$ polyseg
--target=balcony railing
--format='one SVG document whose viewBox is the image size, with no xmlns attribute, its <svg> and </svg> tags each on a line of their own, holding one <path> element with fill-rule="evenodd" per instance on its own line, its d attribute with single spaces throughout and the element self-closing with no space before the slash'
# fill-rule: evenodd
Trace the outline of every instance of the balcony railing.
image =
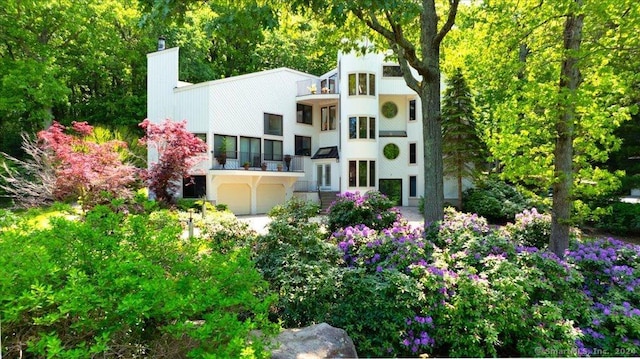
<svg viewBox="0 0 640 359">
<path fill-rule="evenodd" d="M 297 83 L 297 96 L 301 96 L 319 94 L 326 94 L 326 95 L 338 93 L 337 86 L 335 78 L 329 78 L 316 80 L 311 79 L 299 81 Z"/>
<path fill-rule="evenodd" d="M 278 155 L 266 154 L 269 159 L 265 159 L 265 153 L 233 151 L 228 151 L 223 155 L 217 151 L 212 151 L 212 169 L 219 170 L 236 170 L 240 169 L 255 170 L 262 170 L 263 164 L 266 171 L 301 172 L 304 172 L 304 156 L 282 155 Z"/>
</svg>

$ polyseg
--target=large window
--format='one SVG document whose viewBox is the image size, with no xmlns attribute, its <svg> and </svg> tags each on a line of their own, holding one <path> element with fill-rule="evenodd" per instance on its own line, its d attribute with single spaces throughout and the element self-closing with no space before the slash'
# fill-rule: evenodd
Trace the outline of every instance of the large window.
<svg viewBox="0 0 640 359">
<path fill-rule="evenodd" d="M 266 140 L 265 138 L 264 143 L 265 150 L 264 151 L 264 160 L 282 161 L 283 157 L 283 142 L 274 140 Z"/>
<path fill-rule="evenodd" d="M 416 143 L 410 143 L 409 146 L 409 163 L 412 164 L 416 164 L 417 162 L 417 147 Z"/>
<path fill-rule="evenodd" d="M 187 177 L 183 179 L 183 198 L 203 198 L 206 194 L 206 176 L 202 175 L 192 175 L 194 176 Z"/>
<path fill-rule="evenodd" d="M 311 137 L 303 136 L 297 136 L 296 134 L 295 139 L 295 155 L 304 156 L 311 156 Z"/>
<path fill-rule="evenodd" d="M 239 165 L 243 165 L 248 162 L 251 167 L 259 167 L 261 163 L 261 139 L 252 137 L 240 137 L 240 156 Z"/>
<path fill-rule="evenodd" d="M 226 157 L 233 159 L 237 158 L 237 137 L 235 136 L 222 135 L 216 134 L 214 137 L 214 157 L 219 157 L 221 153 L 220 149 L 223 143 L 223 139 L 227 138 L 226 139 Z"/>
<path fill-rule="evenodd" d="M 283 115 L 279 115 L 264 113 L 264 134 L 283 136 Z"/>
<path fill-rule="evenodd" d="M 349 117 L 349 139 L 376 139 L 376 132 L 375 117 L 370 117 L 361 116 L 357 117 Z"/>
<path fill-rule="evenodd" d="M 308 124 L 312 125 L 312 106 L 301 104 L 297 104 L 297 122 L 300 123 Z"/>
<path fill-rule="evenodd" d="M 358 161 L 349 161 L 349 187 L 374 187 L 376 182 L 375 167 L 375 161 L 360 160 Z"/>
<path fill-rule="evenodd" d="M 331 106 L 327 107 L 321 107 L 321 131 L 336 130 L 336 106 Z"/>
<path fill-rule="evenodd" d="M 375 78 L 375 74 L 367 73 L 353 73 L 349 75 L 348 79 L 349 89 L 349 95 L 366 95 L 375 96 L 376 92 Z"/>
</svg>

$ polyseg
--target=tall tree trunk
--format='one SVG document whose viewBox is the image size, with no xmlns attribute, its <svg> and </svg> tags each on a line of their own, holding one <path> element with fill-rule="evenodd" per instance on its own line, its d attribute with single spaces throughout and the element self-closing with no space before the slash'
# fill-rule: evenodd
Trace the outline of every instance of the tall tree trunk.
<svg viewBox="0 0 640 359">
<path fill-rule="evenodd" d="M 444 217 L 443 164 L 442 135 L 440 93 L 440 71 L 438 63 L 439 55 L 434 55 L 435 63 L 430 66 L 431 74 L 430 78 L 423 79 L 423 90 L 421 94 L 423 126 L 424 164 L 425 191 L 424 195 L 425 199 L 424 208 L 425 227 L 436 221 L 441 221 Z"/>
<path fill-rule="evenodd" d="M 573 155 L 573 137 L 576 105 L 574 97 L 581 80 L 578 63 L 578 54 L 581 44 L 584 15 L 579 13 L 583 5 L 583 0 L 574 0 L 574 10 L 567 15 L 563 34 L 564 46 L 564 58 L 561 69 L 559 85 L 559 112 L 556 124 L 557 139 L 554 154 L 555 158 L 554 173 L 552 217 L 550 248 L 555 254 L 562 258 L 568 246 L 569 241 L 570 219 L 572 204 L 571 193 L 572 189 L 573 173 L 572 161 Z"/>
</svg>

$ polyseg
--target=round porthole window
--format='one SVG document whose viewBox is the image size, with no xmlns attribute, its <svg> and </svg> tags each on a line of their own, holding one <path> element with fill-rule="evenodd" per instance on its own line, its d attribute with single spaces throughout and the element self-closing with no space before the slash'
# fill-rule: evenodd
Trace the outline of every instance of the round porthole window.
<svg viewBox="0 0 640 359">
<path fill-rule="evenodd" d="M 394 102 L 388 101 L 389 102 L 385 102 L 382 106 L 382 112 L 383 116 L 390 119 L 395 117 L 396 116 L 398 112 L 398 108 L 396 104 Z"/>
<path fill-rule="evenodd" d="M 399 148 L 396 144 L 392 143 L 385 145 L 383 149 L 383 151 L 384 157 L 390 160 L 394 160 L 395 159 L 399 156 L 399 152 L 400 152 Z"/>
</svg>

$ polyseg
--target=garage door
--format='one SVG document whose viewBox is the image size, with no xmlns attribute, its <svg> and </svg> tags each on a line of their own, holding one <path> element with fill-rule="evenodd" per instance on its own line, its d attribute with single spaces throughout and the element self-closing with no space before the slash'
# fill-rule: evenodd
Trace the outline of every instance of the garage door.
<svg viewBox="0 0 640 359">
<path fill-rule="evenodd" d="M 218 187 L 217 200 L 217 204 L 226 204 L 234 214 L 239 215 L 250 214 L 251 204 L 251 194 L 250 187 L 246 184 L 222 184 Z"/>
<path fill-rule="evenodd" d="M 279 184 L 263 184 L 258 186 L 257 193 L 257 213 L 266 213 L 272 208 L 277 205 L 281 204 L 285 202 L 285 189 L 283 185 Z"/>
</svg>

